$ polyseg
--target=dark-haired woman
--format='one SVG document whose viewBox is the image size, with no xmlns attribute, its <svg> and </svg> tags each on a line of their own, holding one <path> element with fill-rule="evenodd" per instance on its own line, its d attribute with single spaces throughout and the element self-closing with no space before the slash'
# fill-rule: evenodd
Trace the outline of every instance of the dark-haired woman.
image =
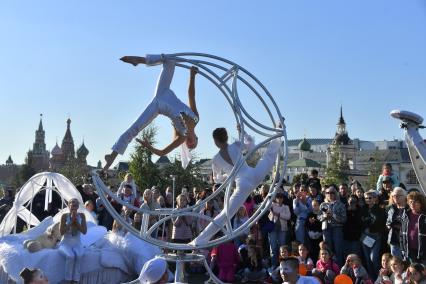
<svg viewBox="0 0 426 284">
<path fill-rule="evenodd" d="M 34 269 L 24 268 L 20 273 L 20 275 L 24 282 L 24 284 L 45 284 L 49 283 L 48 279 L 47 278 L 43 272 L 39 269 Z"/>
<path fill-rule="evenodd" d="M 361 236 L 362 230 L 361 213 L 361 209 L 358 205 L 358 197 L 355 195 L 351 195 L 348 199 L 348 204 L 346 212 L 347 219 L 343 227 L 344 247 L 343 251 L 345 256 L 351 254 L 355 254 L 359 256 L 361 255 L 361 246 L 359 240 Z"/>
<path fill-rule="evenodd" d="M 287 222 L 290 220 L 291 216 L 290 210 L 288 206 L 283 204 L 284 197 L 283 193 L 277 193 L 275 201 L 272 204 L 268 217 L 270 221 L 274 223 L 274 228 L 268 235 L 270 245 L 271 259 L 272 268 L 276 268 L 279 264 L 278 259 L 279 251 L 279 247 L 286 244 L 286 236 L 288 229 Z"/>
<path fill-rule="evenodd" d="M 403 213 L 401 224 L 401 231 L 402 235 L 401 242 L 401 247 L 404 260 L 408 260 L 411 263 L 416 262 L 425 264 L 426 260 L 426 256 L 425 252 L 426 248 L 426 200 L 425 196 L 418 192 L 411 192 L 407 197 L 407 202 L 410 209 Z"/>
</svg>

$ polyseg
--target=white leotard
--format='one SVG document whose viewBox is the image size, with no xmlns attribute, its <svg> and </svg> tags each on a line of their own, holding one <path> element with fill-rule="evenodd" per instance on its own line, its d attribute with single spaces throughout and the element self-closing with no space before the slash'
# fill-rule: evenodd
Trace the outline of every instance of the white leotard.
<svg viewBox="0 0 426 284">
<path fill-rule="evenodd" d="M 188 106 L 178 99 L 174 92 L 169 88 L 174 74 L 175 65 L 175 61 L 164 55 L 146 55 L 146 65 L 151 66 L 153 65 L 164 64 L 158 80 L 154 97 L 136 121 L 132 124 L 130 128 L 123 133 L 111 149 L 122 155 L 123 154 L 129 143 L 150 123 L 160 114 L 170 118 L 174 127 L 179 134 L 183 136 L 187 136 L 187 127 L 184 119 L 184 115 L 193 120 L 196 125 L 198 122 L 198 117 Z"/>
</svg>

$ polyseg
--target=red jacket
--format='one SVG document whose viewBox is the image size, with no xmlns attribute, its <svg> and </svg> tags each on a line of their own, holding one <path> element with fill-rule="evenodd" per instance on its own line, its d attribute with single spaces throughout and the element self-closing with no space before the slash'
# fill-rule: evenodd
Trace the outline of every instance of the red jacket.
<svg viewBox="0 0 426 284">
<path fill-rule="evenodd" d="M 318 260 L 316 264 L 316 268 L 321 271 L 325 272 L 326 270 L 330 270 L 334 272 L 336 275 L 340 274 L 340 269 L 338 265 L 331 259 L 327 262 L 323 262 L 322 260 Z"/>
</svg>

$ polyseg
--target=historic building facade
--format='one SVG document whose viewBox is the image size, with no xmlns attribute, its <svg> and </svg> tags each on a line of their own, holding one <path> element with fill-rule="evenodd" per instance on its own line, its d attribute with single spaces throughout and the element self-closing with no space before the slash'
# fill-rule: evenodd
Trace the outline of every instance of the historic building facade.
<svg viewBox="0 0 426 284">
<path fill-rule="evenodd" d="M 0 165 L 0 187 L 11 185 L 14 178 L 15 178 L 19 171 L 19 166 L 15 164 L 14 163 L 10 155 L 9 156 L 8 158 L 5 163 L 6 164 Z"/>
<path fill-rule="evenodd" d="M 71 131 L 71 119 L 66 120 L 67 126 L 60 148 L 57 142 L 50 152 L 46 150 L 45 137 L 45 132 L 42 123 L 42 118 L 40 118 L 39 128 L 36 132 L 36 138 L 33 144 L 33 149 L 28 152 L 26 160 L 26 163 L 32 167 L 36 172 L 40 172 L 48 170 L 53 171 L 60 171 L 64 166 L 69 165 L 83 167 L 87 167 L 87 157 L 89 152 L 84 143 L 75 151 L 74 139 L 73 139 Z"/>
<path fill-rule="evenodd" d="M 42 119 L 42 115 L 40 115 L 40 120 L 38 129 L 35 132 L 35 141 L 33 144 L 33 148 L 27 152 L 26 163 L 32 167 L 36 172 L 41 172 L 49 169 L 49 161 L 50 153 L 46 150 L 45 137 L 45 132 L 43 128 Z"/>
<path fill-rule="evenodd" d="M 89 153 L 83 141 L 82 145 L 75 152 L 74 140 L 71 133 L 71 121 L 69 118 L 67 121 L 67 128 L 60 147 L 57 142 L 51 152 L 52 157 L 50 159 L 50 170 L 54 171 L 58 171 L 66 165 L 76 163 L 77 166 L 82 167 L 87 167 L 87 161 L 86 159 Z"/>
<path fill-rule="evenodd" d="M 356 179 L 366 186 L 370 174 L 373 169 L 374 164 L 381 166 L 384 163 L 390 163 L 404 185 L 409 189 L 414 188 L 420 190 L 420 186 L 414 172 L 405 142 L 401 140 L 383 141 L 364 141 L 357 139 L 351 139 L 346 128 L 346 124 L 341 108 L 335 135 L 333 139 L 324 138 L 318 139 L 297 139 L 288 141 L 289 150 L 288 165 L 285 176 L 290 183 L 294 176 L 301 173 L 305 173 L 309 174 L 312 169 L 317 169 L 321 175 L 324 175 L 325 169 L 330 161 L 332 155 L 336 155 L 349 164 L 348 174 L 350 179 Z"/>
</svg>

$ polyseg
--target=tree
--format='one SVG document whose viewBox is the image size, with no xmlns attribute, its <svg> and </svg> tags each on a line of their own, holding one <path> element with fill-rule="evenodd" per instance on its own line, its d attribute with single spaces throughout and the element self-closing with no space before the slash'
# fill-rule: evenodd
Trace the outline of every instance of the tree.
<svg viewBox="0 0 426 284">
<path fill-rule="evenodd" d="M 382 171 L 382 165 L 384 161 L 381 160 L 378 151 L 375 151 L 372 157 L 369 159 L 370 163 L 369 171 L 368 175 L 367 188 L 371 188 L 375 189 L 376 187 L 377 181 Z"/>
<path fill-rule="evenodd" d="M 181 161 L 179 158 L 175 158 L 173 163 L 165 167 L 162 171 L 162 177 L 164 178 L 161 180 L 167 184 L 161 185 L 163 187 L 172 186 L 172 177 L 170 176 L 175 176 L 175 183 L 176 193 L 179 194 L 184 186 L 193 187 L 201 187 L 205 185 L 205 182 L 203 181 L 199 166 L 195 163 L 190 163 L 185 170 L 181 165 Z M 197 159 L 196 158 L 194 152 L 193 154 L 193 160 Z"/>
<path fill-rule="evenodd" d="M 71 157 L 66 160 L 66 161 L 63 167 L 61 167 L 58 171 L 58 172 L 68 178 L 72 183 L 76 185 L 80 185 L 84 183 L 87 175 L 88 174 L 88 170 L 87 166 L 80 163 L 79 163 L 77 159 Z"/>
<path fill-rule="evenodd" d="M 12 184 L 15 188 L 19 188 L 20 187 L 34 175 L 35 175 L 36 172 L 35 171 L 31 166 L 27 164 L 23 164 L 20 168 L 16 176 L 12 182 Z"/>
<path fill-rule="evenodd" d="M 292 185 L 293 185 L 298 183 L 306 185 L 309 179 L 309 177 L 307 173 L 298 173 L 300 174 L 296 174 L 293 178 L 292 181 Z"/>
<path fill-rule="evenodd" d="M 258 149 L 249 156 L 247 157 L 246 162 L 250 167 L 255 167 L 260 159 L 261 158 L 261 154 L 259 153 L 259 149 Z"/>
<path fill-rule="evenodd" d="M 158 185 L 162 183 L 161 180 L 162 179 L 160 171 L 157 166 L 151 161 L 152 155 L 151 151 L 142 146 L 137 144 L 134 151 L 131 155 L 129 166 L 129 171 L 132 175 L 137 185 L 142 191 L 147 188 L 150 188 L 154 185 Z M 151 125 L 145 128 L 140 135 L 138 139 L 144 140 L 148 140 L 151 144 L 155 144 L 154 138 L 157 132 L 157 128 Z"/>
<path fill-rule="evenodd" d="M 348 174 L 350 169 L 347 161 L 343 159 L 340 151 L 340 147 L 338 145 L 334 145 L 330 152 L 330 159 L 325 172 L 325 176 L 323 180 L 324 185 L 346 183 L 348 182 Z"/>
</svg>

